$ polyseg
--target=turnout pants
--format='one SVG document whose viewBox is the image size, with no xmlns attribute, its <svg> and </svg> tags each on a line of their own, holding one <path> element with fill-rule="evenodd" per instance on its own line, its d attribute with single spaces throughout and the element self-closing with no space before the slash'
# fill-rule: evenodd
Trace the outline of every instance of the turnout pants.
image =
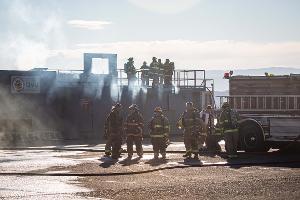
<svg viewBox="0 0 300 200">
<path fill-rule="evenodd" d="M 157 138 L 151 138 L 151 142 L 153 146 L 154 155 L 155 154 L 161 153 L 162 155 L 164 154 L 165 156 L 166 152 L 166 141 L 164 137 L 161 137 Z"/>
<path fill-rule="evenodd" d="M 225 139 L 224 137 L 225 141 L 225 146 L 226 152 L 230 155 L 235 155 L 237 152 L 238 141 L 239 135 L 238 137 L 238 132 L 237 130 L 231 131 L 233 130 L 225 130 L 224 133 Z"/>
<path fill-rule="evenodd" d="M 221 147 L 218 143 L 220 140 L 221 136 L 217 135 L 208 135 L 206 139 L 206 143 L 208 151 L 213 152 L 219 152 L 221 151 Z"/>
<path fill-rule="evenodd" d="M 111 148 L 112 150 L 112 138 L 109 137 L 106 142 L 105 147 L 105 155 L 109 156 L 109 154 L 110 156 L 112 152 Z"/>
<path fill-rule="evenodd" d="M 204 143 L 206 143 L 206 137 L 208 137 L 204 134 L 200 134 L 202 135 L 199 135 L 198 142 L 198 148 L 200 149 L 204 148 Z"/>
<path fill-rule="evenodd" d="M 198 147 L 198 136 L 195 135 L 190 132 L 192 131 L 185 131 L 184 134 L 184 142 L 186 150 L 186 154 L 189 155 L 193 154 L 198 155 L 199 150 Z"/>
<path fill-rule="evenodd" d="M 120 151 L 122 143 L 122 137 L 119 135 L 113 135 L 108 139 L 111 140 L 112 152 L 112 157 L 114 158 L 118 158 L 120 155 Z"/>
<path fill-rule="evenodd" d="M 140 136 L 136 136 L 130 135 L 132 136 L 127 136 L 127 148 L 128 156 L 132 156 L 133 154 L 133 146 L 135 143 L 137 153 L 140 157 L 141 156 L 143 155 L 142 142 L 142 137 Z"/>
</svg>

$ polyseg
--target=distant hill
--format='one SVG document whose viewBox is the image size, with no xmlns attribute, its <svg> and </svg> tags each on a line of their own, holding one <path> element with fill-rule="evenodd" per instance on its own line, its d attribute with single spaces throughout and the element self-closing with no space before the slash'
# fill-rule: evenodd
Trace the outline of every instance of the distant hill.
<svg viewBox="0 0 300 200">
<path fill-rule="evenodd" d="M 288 75 L 292 73 L 296 74 L 300 74 L 300 68 L 292 68 L 276 67 L 272 67 L 270 68 L 250 69 L 233 70 L 233 75 L 259 75 L 263 76 L 265 73 L 266 72 L 276 75 Z M 224 72 L 227 72 L 223 70 L 206 70 L 206 78 L 213 79 L 214 79 L 215 87 L 215 91 L 226 91 L 229 89 L 228 86 L 228 80 L 224 79 L 223 78 Z"/>
</svg>

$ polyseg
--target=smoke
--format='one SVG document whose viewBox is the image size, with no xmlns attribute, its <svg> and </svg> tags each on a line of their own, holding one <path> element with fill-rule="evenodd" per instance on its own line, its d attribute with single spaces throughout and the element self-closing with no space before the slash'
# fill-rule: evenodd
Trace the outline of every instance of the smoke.
<svg viewBox="0 0 300 200">
<path fill-rule="evenodd" d="M 54 4 L 49 4 L 46 10 L 42 5 L 37 6 L 26 0 L 14 0 L 10 2 L 6 11 L 8 27 L 5 31 L 4 38 L 3 38 L 4 43 L 0 49 L 0 66 L 9 69 L 15 68 L 16 69 L 31 69 L 34 67 L 43 67 L 46 65 L 47 61 L 53 54 L 52 50 L 55 48 L 65 48 L 65 37 L 62 30 L 63 22 L 62 16 Z M 9 66 L 7 66 L 9 62 Z"/>
<path fill-rule="evenodd" d="M 111 91 L 110 92 L 112 101 L 115 102 L 119 102 L 122 94 L 121 87 L 122 86 L 118 85 L 117 81 L 114 79 L 113 79 L 110 86 Z"/>
<path fill-rule="evenodd" d="M 45 109 L 43 102 L 45 102 L 44 99 L 39 99 L 33 96 L 38 94 L 31 94 L 30 96 L 22 94 L 12 94 L 11 90 L 10 85 L 1 84 L 0 89 L 0 97 L 1 101 L 0 110 L 0 125 L 1 123 L 0 132 L 0 142 L 1 146 L 11 146 L 38 145 L 53 139 L 61 138 L 60 133 L 56 129 L 55 113 L 50 109 Z"/>
</svg>

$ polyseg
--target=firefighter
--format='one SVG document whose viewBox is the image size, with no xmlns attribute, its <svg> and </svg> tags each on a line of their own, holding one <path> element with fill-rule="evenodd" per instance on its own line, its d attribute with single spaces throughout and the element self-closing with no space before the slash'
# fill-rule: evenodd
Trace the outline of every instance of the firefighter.
<svg viewBox="0 0 300 200">
<path fill-rule="evenodd" d="M 220 121 L 219 119 L 220 127 L 223 129 L 225 142 L 225 148 L 228 155 L 228 158 L 233 158 L 237 157 L 237 149 L 239 136 L 238 133 L 238 120 L 239 116 L 238 115 L 234 110 L 230 108 L 230 106 L 228 102 L 224 102 L 222 106 L 222 110 L 220 116 Z"/>
<path fill-rule="evenodd" d="M 143 136 L 143 118 L 136 104 L 132 104 L 129 108 L 129 113 L 126 119 L 125 125 L 124 127 L 127 139 L 126 138 L 127 145 L 128 159 L 131 159 L 133 155 L 133 144 L 137 145 L 136 146 L 137 155 L 141 158 L 142 158 L 143 154 L 142 144 Z"/>
<path fill-rule="evenodd" d="M 174 62 L 170 62 L 169 58 L 168 60 L 167 58 L 166 61 L 165 61 L 163 69 L 164 69 L 163 74 L 164 72 L 164 84 L 167 86 L 171 86 L 172 84 L 172 77 L 174 69 Z"/>
<path fill-rule="evenodd" d="M 141 73 L 142 83 L 144 85 L 149 86 L 149 68 L 151 67 L 147 66 L 147 62 L 145 61 L 144 61 L 142 66 L 140 67 L 142 74 Z"/>
<path fill-rule="evenodd" d="M 186 105 L 186 109 L 179 120 L 177 124 L 180 130 L 182 127 L 184 130 L 184 142 L 186 150 L 186 154 L 182 156 L 184 157 L 191 158 L 192 154 L 194 154 L 194 159 L 199 159 L 198 155 L 199 151 L 198 146 L 198 140 L 199 135 L 203 128 L 203 123 L 202 119 L 201 119 L 198 111 L 193 107 L 193 103 L 191 102 L 187 102 Z"/>
<path fill-rule="evenodd" d="M 121 114 L 122 106 L 119 102 L 116 105 L 112 107 L 112 109 L 107 118 L 105 122 L 105 138 L 107 138 L 107 140 L 105 148 L 105 152 L 106 156 L 112 155 L 113 160 L 114 159 L 118 159 L 120 155 L 122 142 L 123 132 L 123 118 Z M 110 152 L 111 147 L 112 149 L 111 154 Z"/>
<path fill-rule="evenodd" d="M 163 159 L 166 159 L 166 149 L 169 143 L 169 136 L 170 128 L 168 119 L 164 116 L 161 108 L 160 107 L 156 107 L 154 111 L 154 116 L 151 120 L 149 124 L 151 142 L 153 146 L 154 155 L 154 159 L 158 159 L 159 155 L 159 153 L 161 154 Z"/>
<path fill-rule="evenodd" d="M 216 131 L 216 128 L 214 124 L 215 117 L 214 112 L 211 105 L 208 105 L 205 111 L 202 111 L 200 115 L 205 125 L 205 137 L 206 135 L 205 141 L 207 149 L 207 151 L 214 153 L 222 151 L 221 150 L 221 148 L 219 144 L 218 143 L 219 139 L 218 134 L 219 136 L 220 131 Z"/>
<path fill-rule="evenodd" d="M 136 78 L 136 70 L 134 66 L 133 56 L 132 58 L 131 56 L 128 60 L 128 62 L 124 64 L 124 70 L 127 75 L 127 76 L 129 83 L 135 80 Z"/>
<path fill-rule="evenodd" d="M 159 68 L 158 64 L 157 59 L 158 58 L 154 57 L 153 56 L 152 61 L 150 65 L 149 73 L 150 77 L 151 78 L 153 79 L 152 86 L 153 87 L 157 87 L 159 83 Z"/>
<path fill-rule="evenodd" d="M 164 80 L 164 65 L 162 63 L 161 59 L 158 59 L 158 72 L 159 80 L 159 84 L 163 84 Z"/>
</svg>

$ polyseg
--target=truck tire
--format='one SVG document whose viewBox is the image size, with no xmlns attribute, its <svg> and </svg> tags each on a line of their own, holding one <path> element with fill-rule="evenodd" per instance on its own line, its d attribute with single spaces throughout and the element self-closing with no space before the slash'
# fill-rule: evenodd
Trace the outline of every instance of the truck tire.
<svg viewBox="0 0 300 200">
<path fill-rule="evenodd" d="M 264 139 L 263 130 L 259 124 L 255 121 L 244 121 L 244 122 L 240 124 L 239 132 L 240 136 L 240 141 L 242 149 L 246 151 L 247 152 L 267 152 L 270 148 L 265 144 Z"/>
</svg>

